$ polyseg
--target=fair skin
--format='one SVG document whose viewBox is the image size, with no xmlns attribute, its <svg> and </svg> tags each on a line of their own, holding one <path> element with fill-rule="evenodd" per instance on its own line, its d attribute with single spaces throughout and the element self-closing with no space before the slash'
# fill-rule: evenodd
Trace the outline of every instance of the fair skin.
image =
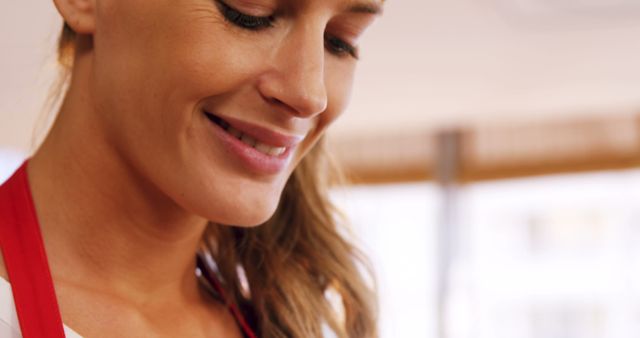
<svg viewBox="0 0 640 338">
<path fill-rule="evenodd" d="M 28 175 L 64 322 L 85 337 L 242 337 L 228 310 L 201 290 L 194 275 L 195 255 L 208 222 L 247 227 L 263 223 L 274 213 L 284 186 L 293 169 L 346 107 L 356 62 L 350 49 L 375 18 L 378 1 L 324 0 L 190 0 L 128 1 L 54 0 L 62 17 L 79 35 L 70 87 L 51 132 L 30 161 Z M 287 135 L 300 136 L 301 142 L 291 148 L 280 169 L 265 172 L 245 164 L 212 133 L 213 123 L 206 113 L 232 118 Z M 256 17 L 274 15 L 273 25 L 255 30 L 240 27 L 226 16 L 239 12 Z M 2 263 L 0 273 L 7 279 Z"/>
</svg>

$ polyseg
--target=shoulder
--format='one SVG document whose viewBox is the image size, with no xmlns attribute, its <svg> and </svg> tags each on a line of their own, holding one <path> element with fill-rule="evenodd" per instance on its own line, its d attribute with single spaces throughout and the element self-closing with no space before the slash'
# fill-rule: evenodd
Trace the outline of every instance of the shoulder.
<svg viewBox="0 0 640 338">
<path fill-rule="evenodd" d="M 9 217 L 5 211 L 5 208 L 8 207 L 6 199 L 1 197 L 5 194 L 8 194 L 7 189 L 6 183 L 1 185 L 0 186 L 0 226 L 10 221 Z M 7 269 L 5 267 L 4 262 L 4 258 L 1 251 L 0 254 L 0 277 L 4 278 L 5 280 L 9 280 L 7 273 Z M 3 240 L 2 237 L 4 232 L 0 231 L 0 247 L 1 249 Z M 0 335 L 1 338 L 5 336 Z"/>
<path fill-rule="evenodd" d="M 11 326 L 1 318 L 0 319 L 0 337 L 11 338 L 20 338 L 22 337 L 20 332 L 18 329 Z"/>
<path fill-rule="evenodd" d="M 22 182 L 21 177 L 26 175 L 25 169 L 26 161 L 7 179 L 0 184 L 0 248 L 7 239 L 5 238 L 6 234 L 5 228 L 8 228 L 8 224 L 12 224 L 15 222 L 16 214 L 16 210 L 23 211 L 25 209 L 23 199 L 18 192 L 22 188 L 28 187 L 26 185 L 26 181 Z M 8 280 L 8 276 L 4 259 L 3 254 L 0 252 L 0 276 L 6 280 Z"/>
<path fill-rule="evenodd" d="M 17 315 L 12 291 L 10 283 L 4 277 L 0 279 L 0 338 L 22 338 L 19 321 Z M 83 338 L 79 334 L 65 325 L 63 326 L 66 338 Z"/>
<path fill-rule="evenodd" d="M 9 194 L 6 182 L 0 185 L 0 228 L 5 224 L 10 221 L 5 209 L 8 208 L 6 200 L 3 196 Z M 2 250 L 0 252 L 0 277 L 5 279 L 3 280 L 8 280 L 8 275 L 6 269 Z M 3 236 L 5 231 L 0 231 L 0 249 L 2 249 L 2 244 L 4 240 Z M 1 338 L 5 336 L 0 335 Z"/>
<path fill-rule="evenodd" d="M 4 280 L 8 280 L 8 275 L 5 267 L 3 255 L 0 252 L 0 277 L 4 279 Z"/>
<path fill-rule="evenodd" d="M 18 320 L 14 305 L 13 298 L 9 282 L 4 277 L 0 279 L 0 337 L 5 337 L 16 338 L 21 337 Z"/>
</svg>

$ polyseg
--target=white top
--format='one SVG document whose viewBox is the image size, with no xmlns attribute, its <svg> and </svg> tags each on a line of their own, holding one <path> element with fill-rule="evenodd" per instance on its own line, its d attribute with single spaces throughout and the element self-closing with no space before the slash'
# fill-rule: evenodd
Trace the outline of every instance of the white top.
<svg viewBox="0 0 640 338">
<path fill-rule="evenodd" d="M 5 338 L 22 338 L 20 327 L 14 303 L 14 301 L 10 283 L 0 276 L 0 337 Z M 80 335 L 65 325 L 64 326 L 64 330 L 66 338 L 83 338 Z"/>
</svg>

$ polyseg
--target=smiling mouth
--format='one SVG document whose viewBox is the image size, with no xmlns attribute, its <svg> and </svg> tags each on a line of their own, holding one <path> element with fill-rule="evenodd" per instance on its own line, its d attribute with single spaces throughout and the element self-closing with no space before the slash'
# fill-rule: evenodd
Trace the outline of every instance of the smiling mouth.
<svg viewBox="0 0 640 338">
<path fill-rule="evenodd" d="M 231 126 L 228 122 L 217 116 L 205 111 L 205 115 L 210 121 L 214 123 L 220 127 L 228 133 L 245 144 L 266 155 L 276 157 L 282 155 L 287 149 L 287 147 L 280 147 L 269 145 L 259 141 L 255 138 Z"/>
</svg>

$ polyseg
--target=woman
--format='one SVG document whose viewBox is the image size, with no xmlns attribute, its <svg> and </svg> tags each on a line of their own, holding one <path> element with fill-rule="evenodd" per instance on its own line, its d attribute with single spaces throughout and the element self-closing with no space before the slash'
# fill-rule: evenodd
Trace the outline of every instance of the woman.
<svg viewBox="0 0 640 338">
<path fill-rule="evenodd" d="M 41 147 L 0 190 L 0 237 L 4 259 L 0 271 L 6 290 L 11 282 L 20 324 L 5 324 L 14 335 L 60 337 L 63 327 L 68 337 L 304 337 L 320 337 L 328 328 L 340 337 L 375 337 L 374 300 L 361 273 L 358 251 L 343 238 L 325 191 L 327 166 L 323 156 L 322 133 L 345 109 L 358 53 L 357 40 L 380 12 L 381 0 L 223 0 L 123 1 L 53 0 L 65 23 L 59 46 L 59 59 L 69 72 L 68 88 L 55 122 Z"/>
</svg>

